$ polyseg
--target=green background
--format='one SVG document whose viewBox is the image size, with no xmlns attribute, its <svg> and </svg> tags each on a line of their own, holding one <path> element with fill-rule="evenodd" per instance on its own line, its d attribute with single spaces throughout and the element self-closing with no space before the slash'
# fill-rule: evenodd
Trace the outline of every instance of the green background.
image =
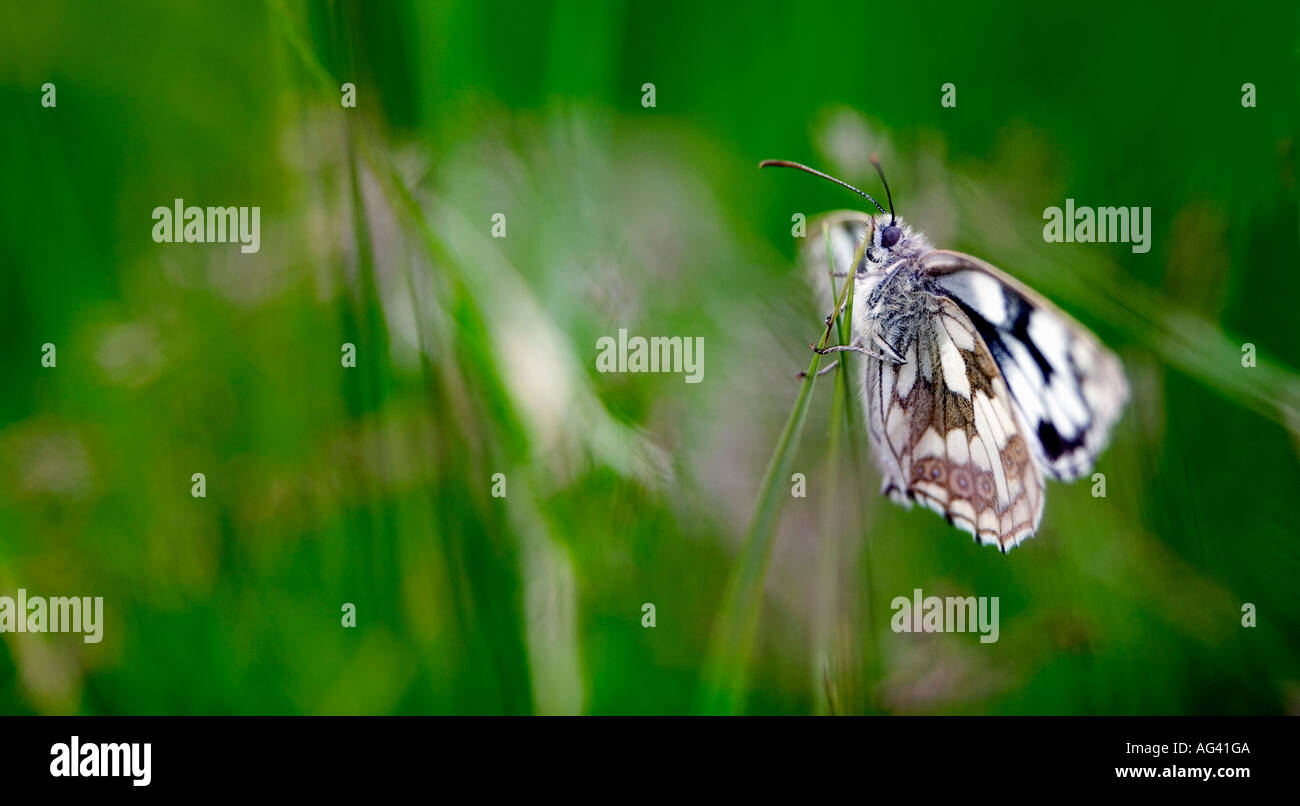
<svg viewBox="0 0 1300 806">
<path fill-rule="evenodd" d="M 1296 173 L 1298 6 L 1235 3 L 1205 12 L 1180 4 L 758 3 L 6 3 L 0 6 L 0 594 L 104 596 L 103 643 L 68 635 L 0 634 L 0 713 L 829 713 L 1300 713 L 1300 515 L 1300 342 L 1295 333 L 1300 285 Z M 862 201 L 811 176 L 755 170 L 760 158 L 803 159 L 878 194 L 867 154 L 881 155 L 901 214 L 940 245 L 977 254 L 1032 285 L 1093 329 L 1122 356 L 1134 395 L 1099 466 L 1107 491 L 1050 483 L 1042 532 L 1006 557 L 920 511 L 906 512 L 879 497 L 860 422 L 844 433 L 831 413 L 833 377 L 817 382 L 792 468 L 808 479 L 805 499 L 778 485 L 783 509 L 755 608 L 721 616 L 761 484 L 831 298 L 814 270 L 802 270 L 792 220 Z M 179 197 L 192 204 L 261 206 L 261 252 L 243 256 L 234 245 L 154 244 L 150 211 Z M 888 601 L 913 592 L 1000 597 L 1000 640 L 890 632 Z M 1153 246 L 1043 243 L 1042 211 L 1069 198 L 1087 206 L 1150 206 Z M 622 328 L 636 335 L 703 336 L 705 376 L 597 373 L 594 343 Z M 726 618 L 756 625 L 753 651 L 724 669 L 737 683 L 719 699 L 709 665 Z M 340 107 L 342 82 L 356 83 L 358 108 Z M 357 345 L 357 368 L 340 367 L 342 343 Z M 340 626 L 342 603 L 357 605 L 357 627 Z M 194 472 L 206 474 L 207 498 L 190 497 Z M 57 85 L 57 107 L 41 107 L 43 83 Z M 57 367 L 40 366 L 44 343 L 57 345 Z M 1242 603 L 1256 606 L 1258 627 L 1242 627 Z M 493 473 L 506 474 L 507 497 L 491 496 Z M 507 237 L 490 237 L 495 213 L 505 214 Z M 642 604 L 656 605 L 656 627 L 642 627 Z M 1258 366 L 1242 367 L 1243 343 L 1256 347 Z M 1242 107 L 1245 82 L 1256 85 L 1257 107 Z M 958 105 L 939 104 L 949 81 Z"/>
</svg>

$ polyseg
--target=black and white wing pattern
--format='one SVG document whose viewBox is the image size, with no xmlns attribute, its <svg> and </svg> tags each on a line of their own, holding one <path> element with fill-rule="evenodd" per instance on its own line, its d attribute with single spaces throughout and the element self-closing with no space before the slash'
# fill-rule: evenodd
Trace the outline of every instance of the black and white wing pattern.
<svg viewBox="0 0 1300 806">
<path fill-rule="evenodd" d="M 1027 442 L 1044 471 L 1066 482 L 1089 472 L 1098 453 L 1103 449 L 1127 399 L 1128 386 L 1119 360 L 1089 331 L 1039 295 L 984 261 L 958 252 L 936 249 L 920 258 L 921 267 L 968 318 L 992 356 L 1030 437 Z"/>
<path fill-rule="evenodd" d="M 961 253 L 922 247 L 911 265 L 919 281 L 897 308 L 867 306 L 867 301 L 892 267 L 865 259 L 851 267 L 857 246 L 876 231 L 873 217 L 844 211 L 826 217 L 833 264 L 855 276 L 854 341 L 861 349 L 878 350 L 882 333 L 907 332 L 906 343 L 888 345 L 903 361 L 868 356 L 862 363 L 862 386 L 874 462 L 883 474 L 882 492 L 907 508 L 918 501 L 985 543 L 1007 550 L 1037 532 L 1045 506 L 1044 475 L 1067 481 L 1087 473 L 1106 444 L 1129 394 L 1120 361 L 1089 331 L 1039 295 L 987 263 Z M 814 248 L 806 247 L 805 261 L 824 276 L 825 246 L 819 238 Z M 901 314 L 908 316 L 909 328 L 891 328 Z"/>
<path fill-rule="evenodd" d="M 914 338 L 901 349 L 906 360 L 901 365 L 871 357 L 866 361 L 865 380 L 868 425 L 875 461 L 883 475 L 882 492 L 907 508 L 917 500 L 985 543 L 995 545 L 1004 551 L 1035 533 L 1042 517 L 1045 493 L 1042 475 L 1031 454 L 1032 437 L 1027 435 L 993 356 L 967 315 L 952 299 L 935 297 L 932 312 L 916 330 Z"/>
</svg>

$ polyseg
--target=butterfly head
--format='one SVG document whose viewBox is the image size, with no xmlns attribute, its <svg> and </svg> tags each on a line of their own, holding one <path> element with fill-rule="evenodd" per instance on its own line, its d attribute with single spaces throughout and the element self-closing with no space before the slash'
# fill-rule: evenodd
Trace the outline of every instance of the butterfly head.
<svg viewBox="0 0 1300 806">
<path fill-rule="evenodd" d="M 781 160 L 766 160 L 760 163 L 760 167 L 791 167 L 808 172 L 838 184 L 866 198 L 880 211 L 880 216 L 873 217 L 868 235 L 870 242 L 864 258 L 870 263 L 881 263 L 909 255 L 921 249 L 922 236 L 912 231 L 894 212 L 891 193 L 878 159 L 873 154 L 871 161 L 879 174 L 886 191 L 889 208 L 888 212 L 870 195 L 843 181 L 799 163 Z"/>
<path fill-rule="evenodd" d="M 906 258 L 915 258 L 933 248 L 922 233 L 913 229 L 901 218 L 886 213 L 872 217 L 866 233 L 867 245 L 863 255 L 863 268 L 868 269 L 886 267 Z"/>
</svg>

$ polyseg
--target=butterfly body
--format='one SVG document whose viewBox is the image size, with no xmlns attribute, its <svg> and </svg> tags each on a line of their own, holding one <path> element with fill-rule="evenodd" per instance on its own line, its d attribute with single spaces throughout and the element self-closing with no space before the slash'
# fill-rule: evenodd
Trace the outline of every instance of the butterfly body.
<svg viewBox="0 0 1300 806">
<path fill-rule="evenodd" d="M 881 247 L 880 236 L 883 226 L 872 226 L 874 243 L 868 245 L 854 275 L 855 299 L 864 302 L 855 306 L 853 321 L 855 330 L 867 344 L 876 346 L 888 359 L 898 362 L 902 354 L 897 347 L 904 346 L 912 338 L 917 327 L 937 311 L 937 302 L 932 285 L 920 267 L 919 258 L 933 249 L 923 236 L 911 233 L 910 229 L 903 223 L 899 229 L 903 234 L 895 246 L 888 248 Z"/>
<path fill-rule="evenodd" d="M 1128 390 L 1118 359 L 1083 327 L 1040 296 L 988 264 L 961 253 L 934 249 L 924 236 L 893 216 L 844 213 L 831 217 L 832 259 L 846 270 L 861 247 L 861 258 L 853 271 L 852 348 L 866 354 L 859 376 L 874 459 L 883 476 L 882 492 L 906 507 L 919 502 L 984 543 L 1007 550 L 1038 531 L 1045 505 L 1045 476 L 1067 481 L 1089 472 L 1127 398 Z"/>
</svg>

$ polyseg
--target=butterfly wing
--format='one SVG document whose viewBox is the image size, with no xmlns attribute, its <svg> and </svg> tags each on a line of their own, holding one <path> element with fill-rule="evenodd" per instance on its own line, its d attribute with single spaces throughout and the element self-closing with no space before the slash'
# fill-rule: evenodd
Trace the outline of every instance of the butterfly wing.
<svg viewBox="0 0 1300 806">
<path fill-rule="evenodd" d="M 883 492 L 905 507 L 918 500 L 986 544 L 996 544 L 1004 551 L 1036 532 L 1044 506 L 1043 478 L 1030 453 L 1030 443 L 992 354 L 971 321 L 953 299 L 936 298 L 936 314 L 919 327 L 905 350 L 906 363 L 897 364 L 872 358 L 865 363 L 868 425 L 876 462 L 884 475 Z"/>
<path fill-rule="evenodd" d="M 1069 481 L 1089 472 L 1098 453 L 1104 448 L 1129 393 L 1120 361 L 1088 330 L 1039 295 L 984 261 L 958 252 L 936 249 L 920 258 L 921 267 L 966 316 L 992 356 L 1030 438 L 1026 440 L 1036 460 L 1055 478 Z"/>
<path fill-rule="evenodd" d="M 838 273 L 852 273 L 851 268 L 856 251 L 864 237 L 868 236 L 874 223 L 872 217 L 858 211 L 842 210 L 820 215 L 811 222 L 805 239 L 801 257 L 801 264 L 820 278 L 824 278 L 829 268 L 823 231 L 824 226 L 829 237 L 830 259 Z"/>
</svg>

